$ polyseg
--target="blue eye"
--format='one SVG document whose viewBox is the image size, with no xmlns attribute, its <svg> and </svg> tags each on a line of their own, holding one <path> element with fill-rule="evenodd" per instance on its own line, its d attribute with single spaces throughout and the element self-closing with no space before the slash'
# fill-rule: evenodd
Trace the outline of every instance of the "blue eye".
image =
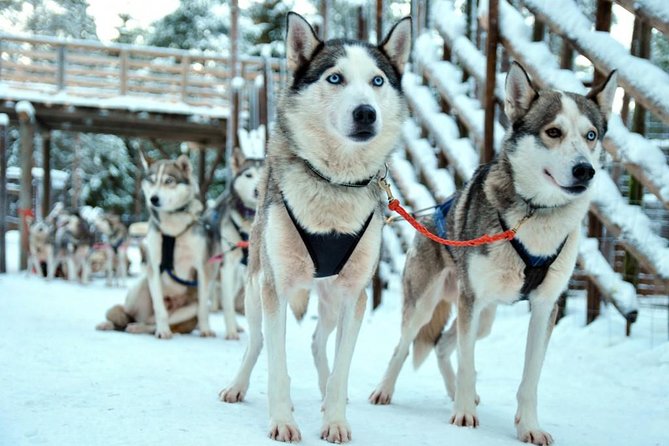
<svg viewBox="0 0 669 446">
<path fill-rule="evenodd" d="M 384 84 L 384 80 L 383 77 L 379 76 L 375 76 L 372 80 L 372 84 L 377 87 L 379 87 L 383 85 Z"/>
<path fill-rule="evenodd" d="M 587 131 L 586 138 L 589 141 L 594 141 L 597 137 L 596 131 L 592 130 L 588 132 Z"/>
<path fill-rule="evenodd" d="M 330 75 L 325 79 L 330 83 L 335 85 L 340 84 L 341 84 L 343 79 L 342 76 L 336 73 L 334 73 Z"/>
</svg>

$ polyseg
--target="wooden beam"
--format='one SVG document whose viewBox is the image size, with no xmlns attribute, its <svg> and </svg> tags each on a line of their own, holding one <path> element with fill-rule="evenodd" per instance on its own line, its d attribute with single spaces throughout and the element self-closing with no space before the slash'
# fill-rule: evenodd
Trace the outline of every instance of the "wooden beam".
<svg viewBox="0 0 669 446">
<path fill-rule="evenodd" d="M 42 132 L 42 148 L 43 168 L 42 199 L 42 218 L 46 218 L 49 213 L 51 206 L 51 133 L 48 129 Z"/>
<path fill-rule="evenodd" d="M 30 104 L 22 101 L 17 104 L 16 111 L 19 119 L 20 141 L 20 160 L 21 172 L 19 196 L 20 240 L 20 245 L 19 270 L 27 269 L 27 255 L 29 246 L 27 220 L 28 213 L 33 211 L 32 198 L 32 175 L 35 125 L 34 110 Z"/>
<path fill-rule="evenodd" d="M 486 78 L 485 90 L 483 107 L 485 112 L 484 131 L 484 142 L 481 154 L 481 163 L 486 163 L 492 160 L 494 156 L 494 129 L 496 110 L 496 103 L 495 92 L 496 82 L 497 50 L 499 39 L 498 27 L 499 9 L 499 0 L 489 0 L 488 23 L 488 30 L 486 46 L 487 47 Z"/>
<path fill-rule="evenodd" d="M 612 17 L 612 5 L 611 0 L 597 0 L 597 6 L 595 24 L 595 28 L 597 31 L 610 32 Z M 593 85 L 598 85 L 606 80 L 607 73 L 603 73 L 599 70 L 595 68 L 595 75 L 593 81 Z"/>
<path fill-rule="evenodd" d="M 380 44 L 383 40 L 384 36 L 383 35 L 383 4 L 384 4 L 383 0 L 376 0 L 376 34 L 377 44 Z"/>
<path fill-rule="evenodd" d="M 601 297 L 600 291 L 596 284 L 592 280 L 588 280 L 587 295 L 587 303 L 586 324 L 593 322 L 600 313 Z M 589 213 L 588 218 L 588 237 L 601 239 L 602 233 L 602 224 L 595 214 Z"/>
<path fill-rule="evenodd" d="M 5 114 L 0 114 L 0 273 L 6 273 L 6 233 L 7 229 L 6 225 L 7 211 L 7 179 L 6 175 L 7 163 L 8 137 L 9 116 Z"/>
</svg>

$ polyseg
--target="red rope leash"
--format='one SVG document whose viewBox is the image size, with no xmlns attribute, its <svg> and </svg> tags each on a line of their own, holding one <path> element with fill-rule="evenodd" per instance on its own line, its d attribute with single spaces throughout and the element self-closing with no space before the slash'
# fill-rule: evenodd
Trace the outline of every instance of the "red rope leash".
<svg viewBox="0 0 669 446">
<path fill-rule="evenodd" d="M 217 254 L 214 255 L 209 258 L 207 263 L 211 264 L 216 263 L 222 262 L 224 258 L 224 255 L 236 249 L 240 248 L 244 249 L 249 247 L 249 242 L 247 241 L 241 241 L 239 242 L 238 242 L 230 249 L 221 253 Z"/>
<path fill-rule="evenodd" d="M 420 223 L 403 208 L 398 200 L 393 197 L 390 186 L 385 177 L 379 179 L 379 183 L 386 193 L 388 197 L 388 208 L 396 212 L 424 236 L 442 245 L 462 247 L 471 247 L 494 243 L 500 241 L 508 241 L 513 239 L 520 227 L 532 214 L 529 214 L 522 218 L 516 226 L 510 229 L 500 233 L 492 235 L 484 234 L 483 236 L 469 240 L 450 240 L 442 238 L 432 233 L 424 226 Z"/>
</svg>

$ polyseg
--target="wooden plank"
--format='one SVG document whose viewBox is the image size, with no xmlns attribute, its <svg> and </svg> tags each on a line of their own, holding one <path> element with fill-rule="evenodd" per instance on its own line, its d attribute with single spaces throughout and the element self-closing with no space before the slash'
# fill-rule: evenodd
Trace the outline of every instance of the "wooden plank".
<svg viewBox="0 0 669 446">
<path fill-rule="evenodd" d="M 9 116 L 5 114 L 0 114 L 0 273 L 6 273 L 6 236 L 7 228 L 6 224 L 7 216 L 7 180 L 6 176 L 7 164 L 8 132 Z"/>
<path fill-rule="evenodd" d="M 486 78 L 483 105 L 485 114 L 484 119 L 484 141 L 480 160 L 482 164 L 490 162 L 494 157 L 495 152 L 494 147 L 494 127 L 496 115 L 496 106 L 495 95 L 497 64 L 497 50 L 499 38 L 498 17 L 499 19 L 499 4 L 498 0 L 489 0 L 488 25 L 488 30 L 486 46 L 487 50 Z"/>
<path fill-rule="evenodd" d="M 666 19 L 669 15 L 669 10 L 666 3 L 658 2 L 652 2 L 650 6 L 643 0 L 615 0 L 617 4 L 621 5 L 624 8 L 635 15 L 641 18 L 666 36 L 669 36 L 669 23 Z M 658 15 L 656 10 L 653 10 L 653 7 L 658 8 L 665 8 L 664 13 L 664 19 L 659 15 Z"/>
</svg>

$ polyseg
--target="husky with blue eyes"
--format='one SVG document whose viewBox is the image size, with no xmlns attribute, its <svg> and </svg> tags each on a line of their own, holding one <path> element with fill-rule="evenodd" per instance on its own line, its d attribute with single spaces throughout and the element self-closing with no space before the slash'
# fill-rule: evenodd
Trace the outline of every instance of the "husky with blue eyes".
<svg viewBox="0 0 669 446">
<path fill-rule="evenodd" d="M 128 291 L 125 304 L 112 307 L 107 313 L 107 320 L 96 327 L 100 330 L 120 330 L 132 333 L 152 333 L 160 339 L 170 339 L 173 332 L 184 333 L 193 331 L 197 325 L 201 336 L 215 336 L 209 325 L 208 284 L 215 270 L 207 261 L 212 252 L 206 224 L 201 218 L 203 206 L 198 199 L 199 189 L 188 156 L 182 155 L 176 160 L 162 160 L 151 163 L 142 157 L 144 168 L 142 187 L 150 217 L 148 232 L 144 240 L 147 256 L 146 274 Z"/>
<path fill-rule="evenodd" d="M 289 13 L 287 21 L 286 58 L 293 77 L 279 104 L 277 124 L 269 143 L 264 174 L 260 182 L 258 208 L 251 234 L 245 309 L 249 326 L 249 344 L 239 371 L 232 383 L 219 394 L 223 401 L 233 403 L 243 400 L 248 388 L 250 375 L 262 347 L 263 337 L 262 322 L 268 353 L 269 437 L 286 442 L 300 441 L 301 435 L 294 419 L 286 357 L 285 332 L 288 303 L 298 316 L 303 313 L 310 290 L 315 289 L 318 295 L 319 318 L 312 345 L 323 401 L 322 438 L 335 444 L 351 441 L 351 429 L 346 417 L 349 369 L 367 298 L 365 291 L 379 258 L 383 219 L 384 197 L 377 180 L 385 171 L 384 165 L 397 141 L 406 112 L 400 81 L 411 48 L 411 21 L 408 17 L 398 22 L 378 46 L 359 41 L 339 40 L 321 41 L 307 22 L 299 14 Z M 337 346 L 331 373 L 326 353 L 327 339 L 336 326 Z"/>
</svg>

